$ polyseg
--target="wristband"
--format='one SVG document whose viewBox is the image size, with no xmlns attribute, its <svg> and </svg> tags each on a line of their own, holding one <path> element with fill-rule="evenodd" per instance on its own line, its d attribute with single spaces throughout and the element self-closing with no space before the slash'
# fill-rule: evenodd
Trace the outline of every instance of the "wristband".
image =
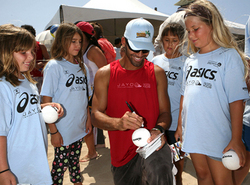
<svg viewBox="0 0 250 185">
<path fill-rule="evenodd" d="M 157 125 L 153 128 L 157 129 L 162 133 L 166 132 L 165 131 L 165 130 L 162 126 L 158 125 Z"/>
<path fill-rule="evenodd" d="M 161 133 L 160 129 L 156 128 L 152 128 L 151 131 L 160 131 Z"/>
<path fill-rule="evenodd" d="M 0 174 L 10 170 L 9 167 L 8 169 L 1 171 Z"/>
<path fill-rule="evenodd" d="M 52 133 L 50 133 L 50 135 L 54 135 L 54 134 L 58 133 L 58 129 L 56 132 Z"/>
</svg>

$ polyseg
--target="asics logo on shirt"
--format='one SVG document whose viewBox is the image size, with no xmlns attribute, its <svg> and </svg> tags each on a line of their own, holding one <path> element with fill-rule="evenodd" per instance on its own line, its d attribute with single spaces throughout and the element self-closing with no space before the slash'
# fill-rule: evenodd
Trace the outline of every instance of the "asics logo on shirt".
<svg viewBox="0 0 250 185">
<path fill-rule="evenodd" d="M 171 69 L 174 69 L 179 71 L 183 69 L 182 68 L 178 66 L 170 66 Z"/>
<path fill-rule="evenodd" d="M 68 79 L 66 83 L 66 87 L 70 87 L 75 81 L 75 84 L 81 84 L 86 83 L 86 78 L 82 77 L 83 76 L 79 77 L 74 75 L 75 74 L 70 74 Z"/>
<path fill-rule="evenodd" d="M 215 73 L 216 75 L 217 71 L 211 69 L 201 68 L 193 68 L 193 66 L 189 66 L 187 70 L 186 80 L 187 79 L 190 77 L 203 77 L 210 80 L 214 80 L 215 76 Z"/>
<path fill-rule="evenodd" d="M 25 117 L 25 118 L 41 112 L 39 106 L 35 106 L 27 110 L 26 111 L 26 107 L 32 107 L 28 105 L 30 104 L 34 105 L 39 103 L 39 96 L 36 94 L 28 94 L 27 92 L 23 92 L 18 98 L 20 99 L 19 103 L 17 105 L 17 111 L 18 113 L 22 113 L 22 116 Z M 15 93 L 16 91 L 18 95 L 20 92 L 20 90 L 16 88 Z"/>
<path fill-rule="evenodd" d="M 220 62 L 214 61 L 208 61 L 208 63 L 206 63 L 214 66 L 217 67 L 221 67 L 222 64 Z"/>
<path fill-rule="evenodd" d="M 33 104 L 37 104 L 38 102 L 38 96 L 35 94 L 31 94 L 29 95 L 28 93 L 24 92 L 20 95 L 19 99 L 20 97 L 21 99 L 17 106 L 17 112 L 22 113 L 25 109 L 27 107 L 28 103 Z"/>
<path fill-rule="evenodd" d="M 165 71 L 166 75 L 169 79 L 176 80 L 178 76 L 179 73 L 172 72 L 170 71 Z"/>
</svg>

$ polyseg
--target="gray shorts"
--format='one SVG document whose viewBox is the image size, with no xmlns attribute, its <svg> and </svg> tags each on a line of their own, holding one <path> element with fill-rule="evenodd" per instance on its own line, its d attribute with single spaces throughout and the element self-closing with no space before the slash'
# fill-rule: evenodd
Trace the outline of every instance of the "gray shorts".
<svg viewBox="0 0 250 185">
<path fill-rule="evenodd" d="M 166 143 L 161 150 L 153 152 L 147 159 L 142 158 L 138 153 L 132 160 L 131 160 L 126 164 L 120 167 L 114 167 L 112 164 L 111 169 L 111 170 L 113 174 L 114 182 L 115 185 L 143 185 L 147 184 L 168 185 L 172 185 L 173 183 L 172 167 L 173 167 L 171 155 L 171 151 L 168 145 Z"/>
</svg>

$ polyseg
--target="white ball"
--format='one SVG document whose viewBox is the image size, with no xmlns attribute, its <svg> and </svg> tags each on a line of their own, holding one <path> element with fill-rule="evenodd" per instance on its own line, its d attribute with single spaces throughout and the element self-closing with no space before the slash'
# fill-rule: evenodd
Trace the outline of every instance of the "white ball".
<svg viewBox="0 0 250 185">
<path fill-rule="evenodd" d="M 45 122 L 49 124 L 52 123 L 56 122 L 58 118 L 57 108 L 55 107 L 53 107 L 49 105 L 47 106 L 46 106 L 40 111 L 42 111 L 42 115 L 44 119 Z"/>
<path fill-rule="evenodd" d="M 227 169 L 232 170 L 236 170 L 240 168 L 240 162 L 239 158 L 237 154 L 234 150 L 229 150 L 229 151 L 224 154 L 223 153 L 222 162 L 223 164 Z"/>
<path fill-rule="evenodd" d="M 136 130 L 135 130 L 132 135 L 132 140 L 135 145 L 139 147 L 142 147 L 146 145 L 147 143 L 148 138 L 151 136 L 150 132 L 145 128 L 140 128 Z"/>
</svg>

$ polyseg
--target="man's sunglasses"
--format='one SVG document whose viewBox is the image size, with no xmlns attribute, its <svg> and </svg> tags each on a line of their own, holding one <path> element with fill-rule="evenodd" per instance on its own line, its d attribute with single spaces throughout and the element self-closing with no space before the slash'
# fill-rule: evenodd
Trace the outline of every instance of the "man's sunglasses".
<svg viewBox="0 0 250 185">
<path fill-rule="evenodd" d="M 148 53 L 149 53 L 149 50 L 134 50 L 131 48 L 128 42 L 127 38 L 125 38 L 126 42 L 126 44 L 127 44 L 129 49 L 134 52 L 136 53 L 140 53 L 138 52 L 142 51 L 142 53 L 145 53 L 143 54 Z"/>
</svg>

